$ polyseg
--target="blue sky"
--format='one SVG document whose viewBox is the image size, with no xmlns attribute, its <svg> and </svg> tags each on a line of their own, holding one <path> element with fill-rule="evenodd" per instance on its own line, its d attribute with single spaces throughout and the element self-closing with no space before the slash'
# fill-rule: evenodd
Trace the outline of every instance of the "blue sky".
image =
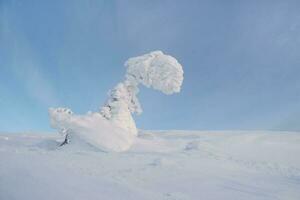
<svg viewBox="0 0 300 200">
<path fill-rule="evenodd" d="M 135 117 L 138 127 L 144 129 L 206 129 L 212 130 L 229 129 L 251 129 L 300 130 L 300 1 L 278 1 L 274 0 L 258 1 L 191 1 L 161 1 L 132 0 L 128 1 L 90 0 L 25 0 L 0 0 L 0 131 L 16 132 L 21 131 L 50 131 L 47 111 L 48 107 L 65 106 L 78 113 L 84 113 L 90 110 L 97 111 L 106 99 L 107 91 L 122 79 L 125 72 L 123 64 L 127 58 L 143 54 L 153 50 L 160 50 L 177 58 L 184 68 L 185 78 L 181 93 L 170 96 L 142 87 L 139 96 L 144 112 L 139 116 Z"/>
</svg>

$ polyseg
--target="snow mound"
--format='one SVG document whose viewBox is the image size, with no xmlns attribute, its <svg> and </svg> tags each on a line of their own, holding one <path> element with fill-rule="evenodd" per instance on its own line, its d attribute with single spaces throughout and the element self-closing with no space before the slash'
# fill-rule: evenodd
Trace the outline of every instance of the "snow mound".
<svg viewBox="0 0 300 200">
<path fill-rule="evenodd" d="M 100 113 L 89 113 L 85 115 L 75 115 L 68 109 L 60 108 L 56 109 L 50 108 L 49 113 L 51 119 L 51 123 L 52 127 L 58 129 L 61 134 L 68 134 L 69 139 L 73 141 L 80 140 L 88 143 L 105 151 L 113 151 L 117 152 L 124 151 L 128 150 L 132 144 L 135 137 L 129 133 L 127 133 L 125 129 L 120 128 L 104 118 Z"/>
</svg>

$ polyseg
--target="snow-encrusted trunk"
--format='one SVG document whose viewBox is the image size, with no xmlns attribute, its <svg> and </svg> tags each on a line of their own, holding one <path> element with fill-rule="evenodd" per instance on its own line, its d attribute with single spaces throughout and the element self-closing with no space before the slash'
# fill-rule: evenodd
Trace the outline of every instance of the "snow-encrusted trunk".
<svg viewBox="0 0 300 200">
<path fill-rule="evenodd" d="M 101 115 L 116 125 L 124 129 L 136 137 L 138 131 L 137 130 L 135 122 L 132 116 L 132 113 L 141 113 L 140 105 L 136 96 L 138 90 L 137 85 L 131 82 L 126 80 L 126 81 L 119 83 L 109 94 L 109 98 L 107 102 L 100 110 Z"/>
</svg>

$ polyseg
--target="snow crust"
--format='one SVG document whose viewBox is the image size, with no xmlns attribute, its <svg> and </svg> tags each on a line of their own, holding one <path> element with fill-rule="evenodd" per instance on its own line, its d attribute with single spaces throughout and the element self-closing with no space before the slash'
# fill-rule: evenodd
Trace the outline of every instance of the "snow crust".
<svg viewBox="0 0 300 200">
<path fill-rule="evenodd" d="M 128 200 L 197 200 L 201 199 L 210 200 L 230 199 L 247 200 L 300 200 L 300 194 L 300 132 L 242 131 L 140 131 L 129 150 L 121 153 L 105 152 L 87 143 L 75 143 L 62 147 L 58 147 L 64 138 L 57 134 L 0 134 L 0 199 L 7 200 L 64 200 L 68 199 L 77 200 L 117 200 L 121 199 Z"/>
<path fill-rule="evenodd" d="M 70 136 L 70 140 L 78 139 L 82 139 L 91 144 L 103 150 L 110 151 L 124 151 L 128 149 L 137 135 L 138 131 L 134 120 L 131 114 L 142 114 L 142 109 L 137 96 L 140 84 L 160 91 L 168 95 L 179 92 L 183 81 L 183 69 L 176 59 L 169 55 L 165 55 L 160 51 L 154 51 L 144 55 L 128 59 L 125 63 L 127 70 L 125 76 L 125 80 L 117 84 L 117 86 L 111 90 L 107 101 L 99 112 L 93 113 L 90 112 L 85 115 L 76 115 L 68 108 L 49 108 L 50 123 L 52 127 L 58 130 L 61 134 Z"/>
</svg>

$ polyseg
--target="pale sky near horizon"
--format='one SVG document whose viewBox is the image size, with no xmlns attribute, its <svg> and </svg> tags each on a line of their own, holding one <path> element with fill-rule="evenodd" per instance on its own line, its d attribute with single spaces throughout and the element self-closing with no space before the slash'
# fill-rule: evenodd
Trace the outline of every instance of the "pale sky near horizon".
<svg viewBox="0 0 300 200">
<path fill-rule="evenodd" d="M 282 0 L 245 1 L 223 0 L 201 1 L 157 0 L 153 1 L 135 0 L 110 1 L 106 0 L 25 0 L 0 0 L 0 132 L 36 131 L 53 131 L 49 126 L 47 108 L 61 106 L 70 108 L 77 113 L 84 113 L 90 110 L 95 111 L 105 102 L 108 90 L 124 78 L 125 70 L 123 64 L 127 58 L 143 54 L 155 50 L 160 50 L 175 57 L 184 67 L 185 77 L 181 93 L 169 96 L 143 87 L 140 90 L 139 98 L 144 111 L 141 115 L 135 117 L 139 129 L 183 129 L 206 130 L 266 129 L 291 131 L 300 129 L 300 1 Z"/>
</svg>

